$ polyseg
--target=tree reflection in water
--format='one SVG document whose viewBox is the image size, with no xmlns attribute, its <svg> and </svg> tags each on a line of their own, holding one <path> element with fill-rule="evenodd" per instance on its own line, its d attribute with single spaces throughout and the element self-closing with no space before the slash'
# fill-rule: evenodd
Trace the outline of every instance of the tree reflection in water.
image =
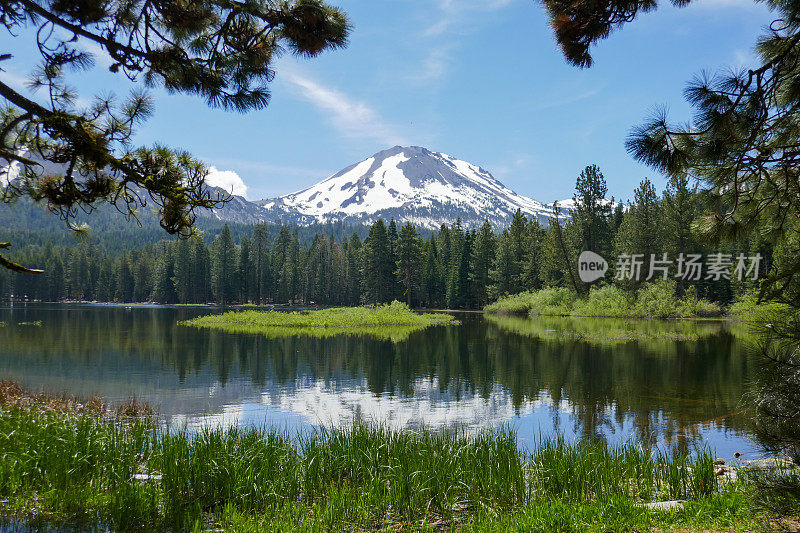
<svg viewBox="0 0 800 533">
<path fill-rule="evenodd" d="M 632 438 L 681 443 L 708 430 L 744 432 L 745 419 L 736 413 L 752 368 L 744 341 L 724 322 L 665 322 L 541 317 L 532 319 L 461 315 L 462 326 L 433 328 L 404 335 L 394 341 L 358 335 L 317 338 L 303 336 L 279 338 L 224 333 L 176 326 L 177 321 L 210 312 L 206 309 L 92 306 L 20 305 L 0 308 L 0 355 L 0 376 L 19 380 L 29 387 L 82 395 L 100 394 L 114 400 L 136 395 L 155 404 L 164 415 L 185 417 L 218 414 L 248 403 L 298 414 L 311 423 L 354 415 L 360 411 L 406 423 L 492 425 L 532 411 L 549 413 L 537 421 L 543 433 L 569 428 L 581 437 L 602 438 L 627 430 Z M 445 409 L 442 421 L 429 413 Z M 42 326 L 23 326 L 18 323 L 42 321 Z M 281 419 L 274 411 L 268 419 Z"/>
</svg>

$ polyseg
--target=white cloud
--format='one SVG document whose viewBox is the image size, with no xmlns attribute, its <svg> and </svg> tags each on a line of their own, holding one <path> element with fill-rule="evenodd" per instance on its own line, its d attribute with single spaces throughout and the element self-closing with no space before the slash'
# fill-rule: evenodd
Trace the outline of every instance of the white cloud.
<svg viewBox="0 0 800 533">
<path fill-rule="evenodd" d="M 200 154 L 199 157 L 209 165 L 213 164 L 219 167 L 228 168 L 248 176 L 248 193 L 250 198 L 268 198 L 285 194 L 290 192 L 287 188 L 287 183 L 291 183 L 293 187 L 300 185 L 302 189 L 332 174 L 330 168 L 315 168 L 299 166 L 276 164 L 260 161 L 221 157 L 211 157 Z"/>
<path fill-rule="evenodd" d="M 208 174 L 206 178 L 206 183 L 211 186 L 222 188 L 233 194 L 247 198 L 247 192 L 248 188 L 240 176 L 236 172 L 229 170 L 220 170 L 211 165 L 208 169 Z"/>
<path fill-rule="evenodd" d="M 285 68 L 282 72 L 283 79 L 298 88 L 304 98 L 326 113 L 334 127 L 347 137 L 372 140 L 388 146 L 408 143 L 396 131 L 395 127 L 385 122 L 380 115 L 365 103 L 354 100 L 344 93 L 324 86 L 311 78 Z"/>
</svg>

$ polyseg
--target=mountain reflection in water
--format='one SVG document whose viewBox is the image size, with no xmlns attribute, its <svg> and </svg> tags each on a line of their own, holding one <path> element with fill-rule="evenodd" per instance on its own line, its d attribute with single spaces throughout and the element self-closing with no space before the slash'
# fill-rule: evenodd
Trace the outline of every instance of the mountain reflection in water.
<svg viewBox="0 0 800 533">
<path fill-rule="evenodd" d="M 204 308 L 185 308 L 31 304 L 3 305 L 0 314 L 0 378 L 16 379 L 29 388 L 84 396 L 99 395 L 113 401 L 135 396 L 154 405 L 169 424 L 196 426 L 200 424 L 273 424 L 293 430 L 315 425 L 346 424 L 359 417 L 400 428 L 426 426 L 494 427 L 505 423 L 516 427 L 524 443 L 559 431 L 569 438 L 592 437 L 618 442 L 633 439 L 662 443 L 697 441 L 708 443 L 724 456 L 749 450 L 745 421 L 737 412 L 752 366 L 745 341 L 726 322 L 674 322 L 547 318 L 527 319 L 461 314 L 462 326 L 436 327 L 414 332 L 398 342 L 361 336 L 267 338 L 176 326 L 178 321 L 215 311 Z"/>
</svg>

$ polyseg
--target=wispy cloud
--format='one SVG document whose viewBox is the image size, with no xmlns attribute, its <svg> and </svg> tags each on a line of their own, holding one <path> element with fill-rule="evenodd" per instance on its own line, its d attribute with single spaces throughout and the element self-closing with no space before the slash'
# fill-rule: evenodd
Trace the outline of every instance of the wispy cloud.
<svg viewBox="0 0 800 533">
<path fill-rule="evenodd" d="M 443 78 L 447 73 L 454 58 L 455 44 L 451 42 L 430 48 L 426 56 L 421 60 L 419 69 L 413 73 L 409 75 L 408 79 L 413 82 L 428 83 Z"/>
<path fill-rule="evenodd" d="M 434 36 L 443 34 L 455 26 L 463 27 L 464 20 L 477 14 L 484 14 L 502 9 L 517 1 L 514 0 L 437 0 L 435 3 L 440 13 L 436 21 L 431 24 L 423 31 L 423 35 L 428 36 Z"/>
<path fill-rule="evenodd" d="M 396 127 L 386 122 L 377 112 L 364 102 L 357 101 L 341 91 L 326 86 L 308 76 L 284 67 L 281 73 L 282 79 L 296 88 L 303 97 L 325 113 L 333 126 L 348 138 L 365 139 L 379 142 L 384 145 L 406 144 L 406 140 L 397 131 Z"/>
<path fill-rule="evenodd" d="M 599 87 L 591 89 L 578 93 L 566 97 L 546 100 L 534 108 L 537 110 L 544 110 L 571 104 L 590 98 L 601 92 L 602 87 Z"/>
<path fill-rule="evenodd" d="M 496 163 L 489 167 L 489 171 L 494 175 L 494 177 L 502 181 L 508 176 L 516 173 L 522 169 L 529 168 L 534 161 L 534 157 L 529 154 L 516 154 L 505 160 Z"/>
<path fill-rule="evenodd" d="M 425 43 L 426 54 L 420 62 L 421 69 L 408 78 L 412 81 L 421 82 L 430 82 L 444 77 L 449 70 L 450 65 L 455 59 L 455 51 L 459 45 L 459 37 L 474 31 L 475 22 L 480 20 L 488 14 L 505 8 L 518 0 L 437 0 L 433 3 L 434 9 L 426 8 L 425 17 L 432 20 L 419 34 L 419 38 Z"/>
</svg>

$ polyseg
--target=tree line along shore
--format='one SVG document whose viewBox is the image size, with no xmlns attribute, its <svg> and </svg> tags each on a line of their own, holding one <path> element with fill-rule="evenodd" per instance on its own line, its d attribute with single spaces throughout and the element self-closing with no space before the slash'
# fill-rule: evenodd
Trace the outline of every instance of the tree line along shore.
<svg viewBox="0 0 800 533">
<path fill-rule="evenodd" d="M 480 309 L 506 295 L 561 287 L 586 297 L 589 287 L 577 279 L 577 262 L 581 250 L 590 250 L 608 259 L 610 266 L 604 281 L 632 295 L 649 286 L 650 257 L 698 254 L 761 255 L 760 272 L 765 273 L 786 252 L 772 247 L 755 231 L 732 244 L 717 244 L 694 229 L 691 222 L 707 209 L 703 196 L 678 179 L 659 197 L 652 183 L 644 179 L 629 206 L 604 200 L 607 188 L 601 171 L 590 165 L 578 178 L 572 215 L 567 221 L 556 208 L 548 225 L 517 212 L 507 229 L 494 228 L 489 224 L 467 228 L 458 221 L 427 234 L 410 224 L 375 221 L 362 241 L 359 231 L 341 239 L 323 232 L 310 236 L 294 227 L 260 224 L 241 232 L 237 227 L 238 243 L 227 225 L 208 243 L 200 236 L 131 248 L 102 246 L 87 239 L 73 246 L 33 244 L 14 250 L 10 257 L 19 262 L 45 268 L 41 276 L 24 276 L 0 270 L 0 298 L 52 301 L 149 302 L 173 304 L 288 304 L 354 306 L 399 300 L 413 307 L 464 309 Z M 725 306 L 757 287 L 753 279 L 708 279 L 705 275 L 697 279 L 675 278 L 674 295 Z M 633 253 L 642 254 L 642 279 L 616 279 L 616 256 Z"/>
</svg>

